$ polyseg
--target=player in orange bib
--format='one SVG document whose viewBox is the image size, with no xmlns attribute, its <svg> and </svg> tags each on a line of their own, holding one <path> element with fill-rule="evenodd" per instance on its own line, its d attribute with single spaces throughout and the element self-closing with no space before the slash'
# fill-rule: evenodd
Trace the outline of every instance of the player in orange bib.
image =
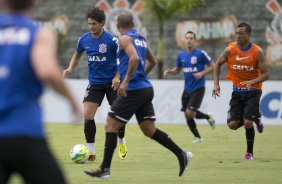
<svg viewBox="0 0 282 184">
<path fill-rule="evenodd" d="M 253 125 L 253 121 L 256 123 L 258 132 L 262 133 L 264 127 L 260 120 L 261 115 L 259 109 L 260 98 L 261 96 L 262 83 L 269 78 L 269 70 L 264 58 L 263 50 L 257 45 L 250 42 L 250 39 L 252 30 L 250 25 L 246 23 L 240 23 L 236 29 L 236 37 L 237 41 L 229 44 L 220 55 L 216 62 L 214 72 L 214 82 L 213 97 L 220 96 L 220 90 L 219 79 L 221 67 L 226 62 L 228 69 L 228 73 L 225 79 L 231 80 L 233 84 L 233 88 L 232 97 L 230 101 L 227 122 L 229 128 L 235 130 L 244 125 L 246 133 L 247 150 L 245 156 L 245 160 L 253 160 L 253 148 L 255 133 Z"/>
</svg>

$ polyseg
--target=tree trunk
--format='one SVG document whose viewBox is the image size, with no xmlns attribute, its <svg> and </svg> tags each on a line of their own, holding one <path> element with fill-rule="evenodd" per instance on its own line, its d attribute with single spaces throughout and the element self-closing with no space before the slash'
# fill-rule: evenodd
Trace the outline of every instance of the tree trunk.
<svg viewBox="0 0 282 184">
<path fill-rule="evenodd" d="M 158 46 L 157 55 L 158 65 L 157 63 L 158 71 L 158 79 L 162 79 L 163 77 L 163 31 L 164 27 L 162 22 L 160 20 L 159 25 L 159 29 L 158 44 L 157 42 Z"/>
<path fill-rule="evenodd" d="M 161 60 L 159 60 L 157 65 L 158 69 L 157 73 L 158 71 L 158 79 L 163 79 L 163 61 Z"/>
</svg>

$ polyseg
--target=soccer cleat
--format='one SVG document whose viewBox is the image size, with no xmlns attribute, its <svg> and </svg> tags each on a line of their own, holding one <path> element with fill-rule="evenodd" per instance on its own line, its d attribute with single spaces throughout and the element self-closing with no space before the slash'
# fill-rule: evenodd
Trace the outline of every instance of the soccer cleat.
<svg viewBox="0 0 282 184">
<path fill-rule="evenodd" d="M 182 155 L 178 158 L 180 170 L 179 171 L 179 177 L 181 177 L 186 170 L 186 168 L 187 168 L 189 164 L 189 160 L 192 158 L 193 154 L 190 152 L 182 151 Z"/>
<path fill-rule="evenodd" d="M 248 153 L 248 151 L 245 155 L 245 160 L 254 160 L 254 158 L 252 154 L 253 153 Z"/>
<path fill-rule="evenodd" d="M 119 148 L 119 156 L 121 160 L 124 160 L 125 159 L 127 155 L 127 151 L 126 144 L 118 144 Z"/>
<path fill-rule="evenodd" d="M 263 132 L 264 127 L 263 123 L 259 121 L 259 122 L 256 123 L 256 127 L 258 132 L 261 133 Z"/>
<path fill-rule="evenodd" d="M 215 129 L 215 120 L 212 113 L 209 112 L 207 113 L 209 116 L 208 122 L 209 124 L 212 129 Z"/>
<path fill-rule="evenodd" d="M 260 133 L 262 133 L 264 128 L 264 126 L 262 122 L 261 121 L 261 115 L 263 114 L 259 113 L 258 119 L 255 121 L 254 122 L 256 125 L 257 131 Z"/>
<path fill-rule="evenodd" d="M 195 138 L 194 139 L 193 141 L 192 139 L 192 143 L 203 143 L 203 139 L 197 137 Z"/>
<path fill-rule="evenodd" d="M 110 169 L 108 168 L 101 169 L 103 168 L 100 167 L 95 170 L 83 170 L 84 173 L 90 176 L 99 178 L 103 179 L 107 179 L 110 178 Z"/>
<path fill-rule="evenodd" d="M 89 161 L 95 161 L 96 159 L 96 154 L 91 154 L 93 155 L 89 155 L 88 160 Z"/>
</svg>

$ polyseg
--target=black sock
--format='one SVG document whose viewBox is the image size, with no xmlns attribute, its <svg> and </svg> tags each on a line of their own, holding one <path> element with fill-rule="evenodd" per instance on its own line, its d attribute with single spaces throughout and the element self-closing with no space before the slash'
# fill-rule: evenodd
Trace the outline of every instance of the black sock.
<svg viewBox="0 0 282 184">
<path fill-rule="evenodd" d="M 253 154 L 253 150 L 254 140 L 255 134 L 254 127 L 250 128 L 247 129 L 246 127 L 246 136 L 247 148 L 247 152 Z"/>
<path fill-rule="evenodd" d="M 189 119 L 191 120 L 187 120 L 187 124 L 191 131 L 195 137 L 201 138 L 201 137 L 197 129 L 196 123 L 195 123 L 194 119 Z"/>
<path fill-rule="evenodd" d="M 182 154 L 182 149 L 177 145 L 174 142 L 166 133 L 161 131 L 162 130 L 156 129 L 155 133 L 154 134 L 151 139 L 155 140 L 157 142 L 165 147 L 171 151 L 178 157 L 180 157 Z"/>
<path fill-rule="evenodd" d="M 195 118 L 198 119 L 207 119 L 207 120 L 211 117 L 207 114 L 203 113 L 200 111 L 196 110 L 196 114 Z"/>
<path fill-rule="evenodd" d="M 117 144 L 117 133 L 106 133 L 105 145 L 104 149 L 104 153 L 103 162 L 102 161 L 101 167 L 102 169 L 106 168 L 110 168 L 111 163 L 113 155 L 114 152 Z"/>
<path fill-rule="evenodd" d="M 120 138 L 124 138 L 125 134 L 125 126 L 124 126 L 120 128 L 118 132 L 118 137 Z"/>
<path fill-rule="evenodd" d="M 95 141 L 96 129 L 96 125 L 94 119 L 92 120 L 85 120 L 84 125 L 84 132 L 87 143 L 94 143 Z"/>
</svg>

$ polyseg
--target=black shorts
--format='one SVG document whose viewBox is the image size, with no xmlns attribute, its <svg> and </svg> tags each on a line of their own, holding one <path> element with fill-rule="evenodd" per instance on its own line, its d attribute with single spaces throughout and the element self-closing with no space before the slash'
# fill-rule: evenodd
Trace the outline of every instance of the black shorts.
<svg viewBox="0 0 282 184">
<path fill-rule="evenodd" d="M 183 92 L 182 99 L 182 106 L 181 111 L 185 111 L 187 109 L 196 111 L 199 107 L 200 108 L 205 92 L 205 87 L 203 87 L 196 90 L 191 92 L 192 93 Z"/>
<path fill-rule="evenodd" d="M 95 85 L 91 85 L 89 84 L 85 92 L 85 94 L 83 102 L 91 102 L 99 104 L 99 106 L 100 106 L 102 102 L 105 95 L 105 93 L 109 104 L 110 105 L 112 105 L 113 101 L 116 99 L 117 93 L 117 92 L 113 90 L 111 82 L 110 84 Z"/>
<path fill-rule="evenodd" d="M 62 184 L 66 183 L 62 173 L 57 164 L 53 156 L 48 149 L 47 144 L 45 140 L 41 140 L 23 137 L 3 138 L 0 137 L 0 149 L 1 147 L 0 156 L 0 184 L 5 184 L 9 179 L 12 173 L 16 172 L 21 175 L 25 182 L 29 184 Z"/>
<path fill-rule="evenodd" d="M 235 121 L 243 119 L 245 119 L 253 121 L 257 121 L 260 117 L 260 111 L 259 107 L 260 99 L 262 92 L 261 90 L 250 90 L 252 91 L 242 92 L 232 91 L 232 97 L 229 104 L 229 109 L 228 113 L 227 122 L 228 123 L 231 121 Z"/>
<path fill-rule="evenodd" d="M 108 114 L 111 117 L 117 120 L 122 123 L 127 123 L 135 113 L 138 124 L 147 119 L 155 120 L 155 115 L 153 106 L 152 101 L 154 96 L 154 92 L 152 87 L 149 88 L 147 88 L 131 91 L 127 91 L 127 97 L 118 96 L 111 107 L 111 109 Z"/>
</svg>

